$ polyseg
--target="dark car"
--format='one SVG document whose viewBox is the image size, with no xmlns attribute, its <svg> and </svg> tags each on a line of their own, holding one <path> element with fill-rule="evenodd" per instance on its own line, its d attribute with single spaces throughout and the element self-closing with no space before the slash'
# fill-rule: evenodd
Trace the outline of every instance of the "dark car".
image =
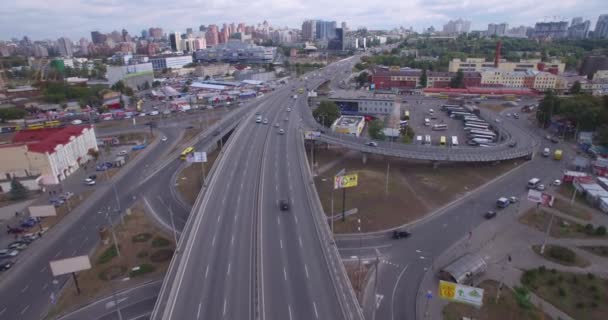
<svg viewBox="0 0 608 320">
<path fill-rule="evenodd" d="M 88 178 L 92 180 L 96 180 L 97 177 L 94 173 L 92 176 L 91 174 Z"/>
<path fill-rule="evenodd" d="M 12 261 L 2 261 L 4 262 L 0 262 L 0 271 L 5 271 L 11 268 L 14 264 Z"/>
<path fill-rule="evenodd" d="M 551 139 L 551 142 L 554 143 L 559 143 L 559 139 L 557 137 L 553 136 Z"/>
<path fill-rule="evenodd" d="M 279 203 L 280 210 L 285 211 L 289 210 L 289 204 L 288 200 L 280 200 Z"/>
<path fill-rule="evenodd" d="M 410 232 L 403 230 L 394 230 L 393 233 L 393 239 L 397 239 L 406 238 L 410 236 L 411 234 Z"/>
<path fill-rule="evenodd" d="M 517 145 L 517 141 L 512 141 L 509 143 L 509 147 L 515 147 Z"/>
<path fill-rule="evenodd" d="M 484 217 L 487 219 L 491 219 L 495 217 L 496 217 L 497 213 L 494 211 L 490 211 L 492 210 L 488 211 L 484 214 Z"/>
</svg>

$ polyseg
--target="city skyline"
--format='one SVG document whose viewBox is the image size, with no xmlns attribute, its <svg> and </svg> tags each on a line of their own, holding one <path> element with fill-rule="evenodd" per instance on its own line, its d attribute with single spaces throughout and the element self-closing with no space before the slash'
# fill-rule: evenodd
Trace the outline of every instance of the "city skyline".
<svg viewBox="0 0 608 320">
<path fill-rule="evenodd" d="M 253 3 L 236 0 L 232 2 L 218 1 L 205 2 L 176 0 L 169 5 L 161 0 L 141 0 L 131 4 L 113 0 L 106 1 L 92 0 L 64 0 L 55 2 L 52 8 L 41 0 L 28 0 L 5 4 L 0 10 L 0 14 L 4 17 L 0 23 L 0 39 L 20 38 L 26 35 L 33 39 L 55 39 L 66 36 L 71 39 L 88 38 L 90 31 L 97 30 L 104 32 L 125 28 L 133 35 L 152 26 L 160 26 L 167 32 L 176 31 L 181 32 L 199 25 L 219 24 L 230 21 L 256 24 L 266 20 L 276 27 L 300 28 L 303 21 L 310 18 L 334 21 L 344 21 L 353 28 L 364 26 L 370 29 L 390 29 L 402 26 L 408 28 L 412 26 L 417 31 L 433 26 L 437 29 L 450 20 L 461 18 L 472 22 L 470 30 L 485 30 L 488 24 L 506 22 L 513 26 L 524 25 L 533 26 L 535 22 L 562 20 L 568 21 L 577 16 L 590 20 L 592 30 L 602 9 L 602 1 L 596 0 L 584 2 L 569 0 L 554 3 L 547 0 L 541 0 L 531 9 L 527 1 L 519 0 L 506 2 L 493 0 L 478 2 L 449 0 L 413 1 L 387 1 L 380 8 L 369 2 L 337 0 L 329 9 L 321 1 L 283 1 L 263 0 Z"/>
</svg>

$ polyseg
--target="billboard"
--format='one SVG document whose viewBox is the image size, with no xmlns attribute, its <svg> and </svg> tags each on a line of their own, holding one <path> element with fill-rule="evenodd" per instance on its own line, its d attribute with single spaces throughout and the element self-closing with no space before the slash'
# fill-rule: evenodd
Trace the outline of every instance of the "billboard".
<svg viewBox="0 0 608 320">
<path fill-rule="evenodd" d="M 61 275 L 89 269 L 91 268 L 91 264 L 88 256 L 86 255 L 52 261 L 49 262 L 53 276 L 57 276 Z"/>
<path fill-rule="evenodd" d="M 483 306 L 483 298 L 484 290 L 480 288 L 472 287 L 454 283 L 440 280 L 439 287 L 439 296 L 444 299 L 456 302 L 464 303 L 473 305 L 479 307 Z"/>
<path fill-rule="evenodd" d="M 551 194 L 541 192 L 536 190 L 530 189 L 527 196 L 528 200 L 532 202 L 539 203 L 546 206 L 552 207 L 554 202 L 554 198 Z"/>
<path fill-rule="evenodd" d="M 351 173 L 349 174 L 342 175 L 336 176 L 334 178 L 334 189 L 340 189 L 345 188 L 356 187 L 358 184 L 358 174 L 356 173 Z"/>
<path fill-rule="evenodd" d="M 207 161 L 207 156 L 206 152 L 194 152 L 193 157 L 193 162 L 199 163 L 204 162 L 206 163 Z"/>
<path fill-rule="evenodd" d="M 31 218 L 32 217 L 41 217 L 56 216 L 56 211 L 54 206 L 52 205 L 44 205 L 40 206 L 31 206 L 28 208 L 30 213 Z"/>
<path fill-rule="evenodd" d="M 320 132 L 318 131 L 305 131 L 304 133 L 305 139 L 310 140 L 315 140 L 316 138 L 320 136 Z"/>
</svg>

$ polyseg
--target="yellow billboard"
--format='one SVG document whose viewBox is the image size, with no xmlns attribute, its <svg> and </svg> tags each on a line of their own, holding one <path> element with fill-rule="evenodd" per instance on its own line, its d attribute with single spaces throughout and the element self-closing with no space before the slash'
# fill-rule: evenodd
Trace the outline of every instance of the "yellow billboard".
<svg viewBox="0 0 608 320">
<path fill-rule="evenodd" d="M 345 188 L 356 187 L 358 184 L 358 174 L 356 173 L 351 173 L 349 174 L 337 176 L 334 177 L 334 189 L 340 189 Z"/>
<path fill-rule="evenodd" d="M 439 284 L 439 297 L 448 300 L 463 303 L 470 304 L 480 308 L 483 304 L 483 298 L 484 290 L 480 288 L 472 287 L 454 283 L 443 281 L 441 280 Z"/>
</svg>

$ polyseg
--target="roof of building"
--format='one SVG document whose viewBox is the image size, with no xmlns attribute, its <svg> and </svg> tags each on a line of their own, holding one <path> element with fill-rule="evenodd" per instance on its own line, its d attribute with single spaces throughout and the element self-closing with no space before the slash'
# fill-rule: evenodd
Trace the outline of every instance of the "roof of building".
<svg viewBox="0 0 608 320">
<path fill-rule="evenodd" d="M 375 93 L 374 91 L 356 90 L 337 90 L 330 93 L 329 98 L 334 100 L 338 99 L 359 100 L 373 100 L 392 101 L 396 98 L 394 94 L 385 94 Z"/>
<path fill-rule="evenodd" d="M 63 145 L 69 142 L 72 137 L 76 137 L 82 134 L 83 131 L 90 128 L 90 126 L 69 126 L 61 128 L 46 128 L 34 130 L 22 130 L 14 135 L 12 142 L 15 143 L 27 144 L 29 151 L 40 153 L 52 153 L 58 145 Z"/>
<path fill-rule="evenodd" d="M 351 126 L 359 124 L 360 122 L 365 120 L 365 118 L 361 116 L 342 116 L 336 121 L 335 125 L 338 126 Z"/>
<path fill-rule="evenodd" d="M 534 90 L 526 88 L 508 88 L 486 87 L 470 87 L 465 89 L 441 88 L 426 88 L 422 90 L 426 93 L 435 93 L 458 94 L 469 94 L 492 95 L 538 95 L 538 93 Z"/>
<path fill-rule="evenodd" d="M 222 90 L 226 89 L 226 86 L 222 85 L 218 85 L 205 83 L 193 82 L 190 86 L 190 87 L 198 89 L 203 89 L 218 90 Z"/>
</svg>

